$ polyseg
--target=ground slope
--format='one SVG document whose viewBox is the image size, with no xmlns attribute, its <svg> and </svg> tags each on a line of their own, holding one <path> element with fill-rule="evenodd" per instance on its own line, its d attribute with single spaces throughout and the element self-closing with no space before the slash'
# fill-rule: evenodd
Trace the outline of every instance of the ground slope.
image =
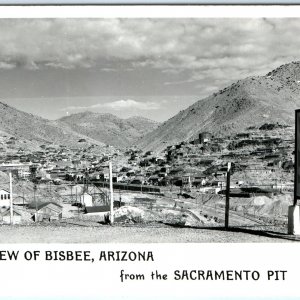
<svg viewBox="0 0 300 300">
<path fill-rule="evenodd" d="M 50 121 L 46 119 L 18 110 L 6 104 L 0 102 L 0 129 L 1 135 L 7 134 L 15 137 L 19 139 L 25 140 L 34 141 L 38 143 L 43 143 L 48 142 L 56 144 L 70 145 L 78 143 L 78 140 L 84 137 L 80 134 L 72 131 L 68 126 L 61 124 L 56 121 Z M 94 140 L 88 139 L 90 143 L 95 143 L 102 144 Z"/>
<path fill-rule="evenodd" d="M 238 81 L 230 86 L 204 99 L 200 100 L 162 124 L 155 130 L 147 135 L 139 141 L 138 146 L 145 150 L 161 150 L 167 145 L 175 144 L 180 141 L 187 140 L 202 131 L 208 131 L 217 134 L 227 135 L 236 132 L 241 132 L 250 126 L 268 123 L 294 124 L 294 110 L 300 107 L 300 62 L 292 62 L 292 63 L 281 66 L 264 76 L 251 77 Z"/>
<path fill-rule="evenodd" d="M 148 119 L 140 117 L 133 117 L 126 119 L 121 119 L 114 115 L 107 113 L 103 114 L 90 112 L 85 112 L 79 113 L 64 117 L 58 120 L 59 123 L 68 126 L 73 131 L 91 138 L 116 147 L 121 148 L 130 146 L 140 139 L 143 136 L 157 127 L 158 123 Z"/>
</svg>

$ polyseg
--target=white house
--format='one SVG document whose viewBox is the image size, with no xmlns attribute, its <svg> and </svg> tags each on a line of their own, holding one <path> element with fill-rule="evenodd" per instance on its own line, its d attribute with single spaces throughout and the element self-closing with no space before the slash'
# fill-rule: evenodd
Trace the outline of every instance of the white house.
<svg viewBox="0 0 300 300">
<path fill-rule="evenodd" d="M 0 207 L 9 207 L 10 205 L 10 193 L 7 191 L 3 189 L 1 189 L 0 192 Z"/>
<path fill-rule="evenodd" d="M 85 193 L 81 195 L 80 198 L 80 202 L 87 207 L 93 206 L 93 200 L 91 195 L 87 193 Z"/>
</svg>

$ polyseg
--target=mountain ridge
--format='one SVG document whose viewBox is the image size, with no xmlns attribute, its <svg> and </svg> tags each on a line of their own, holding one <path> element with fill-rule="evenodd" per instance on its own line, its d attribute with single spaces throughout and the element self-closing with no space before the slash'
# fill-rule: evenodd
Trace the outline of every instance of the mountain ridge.
<svg viewBox="0 0 300 300">
<path fill-rule="evenodd" d="M 30 113 L 24 112 L 8 105 L 4 103 L 0 102 L 0 130 L 4 134 L 8 134 L 16 137 L 20 139 L 39 142 L 45 142 L 61 144 L 76 144 L 78 140 L 83 136 L 70 130 L 67 126 L 61 126 L 55 121 L 48 120 Z M 102 144 L 97 141 L 89 139 L 90 143 Z"/>
<path fill-rule="evenodd" d="M 300 62 L 292 62 L 277 68 L 263 76 L 252 76 L 237 81 L 231 85 L 205 98 L 198 101 L 160 125 L 158 128 L 144 136 L 137 145 L 144 150 L 152 150 L 160 151 L 165 147 L 195 137 L 202 131 L 208 131 L 217 135 L 226 135 L 242 131 L 251 126 L 267 123 L 280 123 L 290 125 L 294 124 L 294 110 L 300 107 Z"/>
<path fill-rule="evenodd" d="M 71 129 L 76 132 L 107 144 L 122 148 L 130 146 L 140 139 L 145 133 L 149 132 L 157 127 L 158 122 L 139 116 L 135 116 L 124 119 L 109 113 L 98 113 L 87 111 L 59 118 L 57 122 L 67 125 Z"/>
<path fill-rule="evenodd" d="M 112 114 L 107 113 L 101 114 L 88 111 L 75 114 L 55 120 L 49 120 L 33 114 L 22 111 L 7 104 L 0 102 L 0 131 L 2 135 L 10 135 L 23 140 L 33 141 L 39 143 L 51 143 L 71 146 L 79 143 L 78 141 L 84 139 L 86 142 L 103 146 L 107 144 L 114 146 L 121 147 L 128 146 L 143 135 L 143 133 L 153 129 L 158 123 L 142 117 L 131 117 L 127 119 L 122 119 Z M 97 122 L 88 122 L 89 119 L 94 120 L 100 117 L 114 128 L 110 128 L 102 123 L 103 130 L 108 131 L 108 135 L 98 136 L 90 132 L 95 126 L 97 130 Z M 67 122 L 71 118 L 75 118 L 74 122 L 79 124 L 88 123 L 90 128 L 86 127 L 86 132 L 79 126 L 75 126 L 71 122 Z M 112 142 L 117 139 L 118 143 Z"/>
</svg>

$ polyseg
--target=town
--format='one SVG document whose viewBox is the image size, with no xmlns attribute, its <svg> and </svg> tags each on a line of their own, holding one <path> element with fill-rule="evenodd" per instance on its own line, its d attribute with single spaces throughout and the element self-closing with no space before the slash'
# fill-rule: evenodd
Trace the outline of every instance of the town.
<svg viewBox="0 0 300 300">
<path fill-rule="evenodd" d="M 187 226 L 223 226 L 224 216 L 227 166 L 231 162 L 230 205 L 232 225 L 239 226 L 247 225 L 260 226 L 265 224 L 286 227 L 287 221 L 287 207 L 291 204 L 293 188 L 294 148 L 294 128 L 283 124 L 265 124 L 257 127 L 253 126 L 242 132 L 227 136 L 215 135 L 209 132 L 203 132 L 175 145 L 166 146 L 162 152 L 143 151 L 135 146 L 121 150 L 109 145 L 103 146 L 92 144 L 83 139 L 79 139 L 77 145 L 69 146 L 23 141 L 13 136 L 2 136 L 0 142 L 1 155 L 0 160 L 1 181 L 0 202 L 1 211 L 0 220 L 1 224 L 11 224 L 10 206 L 9 173 L 12 174 L 13 224 L 57 222 L 90 226 L 109 223 L 109 181 L 110 177 L 109 162 L 113 163 L 112 176 L 114 195 L 115 222 L 119 224 L 157 224 Z"/>
</svg>

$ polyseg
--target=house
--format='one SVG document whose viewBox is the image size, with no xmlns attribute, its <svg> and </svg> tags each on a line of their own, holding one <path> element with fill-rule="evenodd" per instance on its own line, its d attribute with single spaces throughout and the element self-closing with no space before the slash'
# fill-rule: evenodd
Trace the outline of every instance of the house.
<svg viewBox="0 0 300 300">
<path fill-rule="evenodd" d="M 243 133 L 237 133 L 236 136 L 237 139 L 249 139 L 251 137 L 251 133 L 241 132 Z"/>
<path fill-rule="evenodd" d="M 192 180 L 192 185 L 196 187 L 200 186 L 204 186 L 207 182 L 207 180 L 206 176 L 201 176 L 197 175 L 199 176 L 195 176 L 193 182 Z"/>
<path fill-rule="evenodd" d="M 220 187 L 208 186 L 206 187 L 202 187 L 198 190 L 202 193 L 214 194 L 218 194 L 221 190 L 221 188 Z"/>
<path fill-rule="evenodd" d="M 37 206 L 37 210 L 35 214 L 34 215 L 34 220 L 37 222 L 45 220 L 50 220 L 48 221 L 56 220 L 60 220 L 62 217 L 62 211 L 63 207 L 57 203 L 55 202 L 46 202 L 42 203 L 39 203 Z"/>
<path fill-rule="evenodd" d="M 137 185 L 143 185 L 145 182 L 144 178 L 140 176 L 137 177 L 135 177 L 131 182 L 130 180 L 130 184 Z"/>
<path fill-rule="evenodd" d="M 10 207 L 10 194 L 7 190 L 1 189 L 0 192 L 0 207 Z"/>
<path fill-rule="evenodd" d="M 10 208 L 8 208 L 0 214 L 0 221 L 4 222 L 2 223 L 5 224 L 9 224 L 11 223 L 11 219 Z M 22 220 L 22 216 L 21 213 L 14 209 L 13 210 L 13 224 L 20 224 Z"/>
<path fill-rule="evenodd" d="M 150 176 L 148 180 L 150 184 L 155 185 L 157 185 L 160 179 L 157 175 L 154 175 Z"/>
<path fill-rule="evenodd" d="M 182 177 L 182 181 L 183 185 L 191 185 L 191 176 L 189 175 L 183 175 Z"/>
<path fill-rule="evenodd" d="M 281 159 L 275 159 L 275 160 L 269 163 L 268 164 L 269 167 L 272 167 L 281 168 L 283 163 Z"/>
<path fill-rule="evenodd" d="M 127 177 L 125 176 L 124 178 L 124 174 L 116 172 L 112 172 L 112 181 L 115 182 L 119 182 L 123 180 L 123 179 Z"/>
<path fill-rule="evenodd" d="M 86 206 L 85 209 L 85 213 L 88 214 L 98 214 L 110 212 L 110 206 L 108 205 L 103 205 L 101 206 Z"/>
<path fill-rule="evenodd" d="M 100 175 L 100 179 L 105 181 L 109 181 L 110 174 L 108 169 L 105 169 Z"/>
<path fill-rule="evenodd" d="M 208 132 L 201 132 L 203 133 L 199 133 L 199 139 L 200 143 L 206 143 L 210 141 L 212 137 L 212 134 Z"/>
<path fill-rule="evenodd" d="M 149 156 L 154 154 L 154 152 L 152 151 L 147 151 L 144 156 L 145 157 Z"/>
<path fill-rule="evenodd" d="M 13 172 L 16 176 L 20 177 L 24 177 L 24 173 L 28 173 L 30 170 L 29 164 L 17 163 L 6 163 L 0 165 L 0 171 L 7 172 Z"/>
<path fill-rule="evenodd" d="M 86 215 L 87 218 L 89 218 L 92 216 L 94 216 L 97 218 L 98 222 L 109 223 L 110 207 L 109 205 L 101 205 L 103 206 L 99 206 L 85 207 L 85 214 L 82 216 L 84 220 Z"/>
</svg>

